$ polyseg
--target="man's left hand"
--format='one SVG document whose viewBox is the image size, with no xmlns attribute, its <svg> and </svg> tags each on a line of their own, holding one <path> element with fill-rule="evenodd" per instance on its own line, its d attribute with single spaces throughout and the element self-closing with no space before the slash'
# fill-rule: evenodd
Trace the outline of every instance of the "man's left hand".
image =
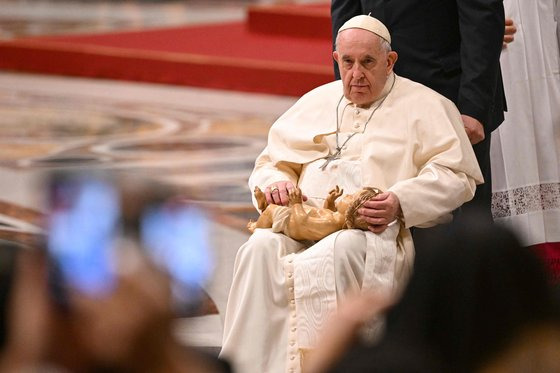
<svg viewBox="0 0 560 373">
<path fill-rule="evenodd" d="M 485 137 L 484 128 L 481 122 L 474 118 L 470 116 L 466 115 L 461 115 L 465 130 L 468 137 L 472 145 L 476 144 L 484 140 Z"/>
<path fill-rule="evenodd" d="M 386 192 L 380 194 L 365 202 L 358 211 L 358 214 L 369 224 L 369 230 L 375 233 L 382 233 L 387 228 L 388 224 L 394 221 L 401 213 L 400 201 L 394 193 L 390 192 Z"/>
</svg>

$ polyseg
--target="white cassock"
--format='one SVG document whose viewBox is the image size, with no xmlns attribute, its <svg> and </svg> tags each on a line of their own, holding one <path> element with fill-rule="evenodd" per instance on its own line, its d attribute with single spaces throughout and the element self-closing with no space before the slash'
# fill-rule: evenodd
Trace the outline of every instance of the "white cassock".
<svg viewBox="0 0 560 373">
<path fill-rule="evenodd" d="M 258 229 L 240 249 L 237 255 L 225 319 L 222 356 L 231 360 L 237 372 L 252 373 L 301 372 L 302 352 L 313 348 L 317 343 L 324 322 L 347 292 L 379 288 L 400 289 L 410 273 L 414 251 L 408 227 L 449 221 L 451 211 L 473 197 L 476 183 L 482 182 L 480 171 L 457 110 L 449 100 L 422 85 L 394 75 L 389 78 L 382 95 L 388 94 L 385 100 L 374 102 L 369 109 L 358 108 L 342 96 L 342 83 L 338 81 L 324 85 L 305 95 L 272 126 L 267 147 L 259 157 L 249 182 L 252 191 L 256 185 L 264 190 L 271 183 L 282 180 L 292 180 L 309 198 L 308 203 L 321 207 L 328 192 L 338 184 L 349 195 L 369 185 L 394 192 L 400 200 L 404 223 L 395 222 L 381 235 L 354 229 L 336 232 L 317 242 L 299 242 L 271 229 Z M 352 136 L 344 145 L 340 158 L 329 163 L 323 172 L 324 158 L 337 147 L 335 132 L 338 126 L 338 146 Z"/>
</svg>

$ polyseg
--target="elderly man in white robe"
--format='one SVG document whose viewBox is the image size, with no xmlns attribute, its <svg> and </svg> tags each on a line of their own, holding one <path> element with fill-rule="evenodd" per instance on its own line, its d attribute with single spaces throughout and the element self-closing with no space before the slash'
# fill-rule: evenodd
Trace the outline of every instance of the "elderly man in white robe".
<svg viewBox="0 0 560 373">
<path fill-rule="evenodd" d="M 301 372 L 304 352 L 314 347 L 326 319 L 349 292 L 357 292 L 369 289 L 388 289 L 396 291 L 403 286 L 411 270 L 414 252 L 409 227 L 426 226 L 449 221 L 453 210 L 472 198 L 477 184 L 483 182 L 476 159 L 463 127 L 460 114 L 452 102 L 427 87 L 397 76 L 392 72 L 398 54 L 390 49 L 390 33 L 381 22 L 371 16 L 356 16 L 340 28 L 333 57 L 339 64 L 342 79 L 319 87 L 308 93 L 274 123 L 270 130 L 267 146 L 259 156 L 249 182 L 252 191 L 256 185 L 266 192 L 267 203 L 287 205 L 289 191 L 298 186 L 306 197 L 306 203 L 319 207 L 330 190 L 338 185 L 348 194 L 367 186 L 378 188 L 385 192 L 364 203 L 358 213 L 369 223 L 369 231 L 349 229 L 333 233 L 317 242 L 296 241 L 271 229 L 257 229 L 238 251 L 225 319 L 224 334 L 221 356 L 230 359 L 237 371 L 245 373 Z"/>
</svg>

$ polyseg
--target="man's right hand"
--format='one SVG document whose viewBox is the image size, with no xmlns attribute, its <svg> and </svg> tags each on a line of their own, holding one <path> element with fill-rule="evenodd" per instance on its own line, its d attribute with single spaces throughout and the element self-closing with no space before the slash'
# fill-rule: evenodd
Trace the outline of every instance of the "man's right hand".
<svg viewBox="0 0 560 373">
<path fill-rule="evenodd" d="M 503 41 L 503 48 L 506 48 L 508 44 L 514 41 L 514 35 L 517 31 L 517 29 L 514 22 L 512 18 L 506 18 L 505 23 L 505 29 Z"/>
<path fill-rule="evenodd" d="M 461 115 L 465 130 L 468 137 L 472 145 L 476 144 L 482 141 L 485 137 L 484 128 L 481 122 L 474 118 L 467 115 Z"/>
<path fill-rule="evenodd" d="M 288 197 L 290 190 L 294 189 L 295 187 L 291 181 L 280 181 L 271 184 L 265 188 L 265 194 L 268 204 L 273 204 L 285 206 L 289 205 L 289 197 Z M 303 202 L 307 200 L 306 196 L 302 195 Z"/>
</svg>

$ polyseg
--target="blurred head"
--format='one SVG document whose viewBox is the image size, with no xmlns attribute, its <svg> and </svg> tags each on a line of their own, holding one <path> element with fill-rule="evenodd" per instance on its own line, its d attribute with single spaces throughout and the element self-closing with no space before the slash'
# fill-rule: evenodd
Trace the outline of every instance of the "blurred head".
<svg viewBox="0 0 560 373">
<path fill-rule="evenodd" d="M 522 247 L 514 234 L 507 229 L 487 222 L 483 215 L 468 215 L 461 216 L 459 221 L 450 226 L 440 226 L 429 236 L 430 242 L 418 247 L 413 275 L 399 301 L 387 314 L 384 334 L 375 345 L 357 344 L 331 372 L 363 371 L 374 372 L 478 372 L 491 362 L 508 363 L 512 361 L 509 357 L 496 361 L 506 351 L 511 351 L 512 342 L 529 339 L 530 345 L 545 344 L 538 352 L 548 351 L 557 361 L 560 332 L 557 311 L 543 263 L 527 248 Z M 557 371 L 557 369 L 525 369 L 518 364 L 515 371 Z M 547 337 L 540 332 L 551 328 L 555 330 L 552 336 Z M 528 359 L 541 368 L 540 361 Z M 540 341 L 534 341 L 537 335 Z"/>
<path fill-rule="evenodd" d="M 360 107 L 369 107 L 375 100 L 379 99 L 384 86 L 392 72 L 394 64 L 397 59 L 397 53 L 391 50 L 389 42 L 370 30 L 356 27 L 347 28 L 343 25 L 336 38 L 336 49 L 333 53 L 333 58 L 338 64 L 346 98 Z"/>
<path fill-rule="evenodd" d="M 522 247 L 514 234 L 505 228 L 490 223 L 475 214 L 464 217 L 450 229 L 432 237 L 431 245 L 424 245 L 422 252 L 418 253 L 413 276 L 399 304 L 389 315 L 388 339 L 429 350 L 448 368 L 462 367 L 459 371 L 473 371 L 504 349 L 511 339 L 527 328 L 556 319 L 553 298 L 543 263 L 527 248 Z"/>
</svg>

